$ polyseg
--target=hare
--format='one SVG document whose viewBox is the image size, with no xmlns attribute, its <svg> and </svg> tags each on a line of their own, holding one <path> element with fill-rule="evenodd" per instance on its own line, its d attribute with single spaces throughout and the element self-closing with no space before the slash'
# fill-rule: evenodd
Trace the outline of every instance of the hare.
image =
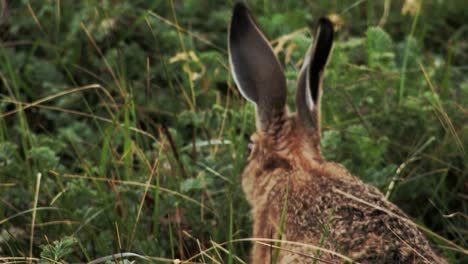
<svg viewBox="0 0 468 264">
<path fill-rule="evenodd" d="M 281 66 L 267 40 L 258 27 L 246 5 L 240 2 L 234 6 L 229 32 L 229 60 L 234 80 L 243 96 L 256 106 L 256 132 L 252 137 L 253 146 L 245 169 L 242 175 L 242 188 L 252 208 L 253 220 L 253 237 L 256 241 L 251 252 L 251 263 L 312 263 L 341 263 L 346 262 L 369 263 L 448 263 L 431 249 L 426 238 L 398 207 L 386 200 L 380 191 L 364 183 L 338 164 L 323 160 L 320 148 L 320 101 L 323 73 L 332 49 L 334 31 L 333 24 L 326 18 L 319 19 L 315 42 L 307 54 L 298 78 L 296 100 L 297 113 L 288 114 L 286 103 L 286 80 Z"/>
</svg>

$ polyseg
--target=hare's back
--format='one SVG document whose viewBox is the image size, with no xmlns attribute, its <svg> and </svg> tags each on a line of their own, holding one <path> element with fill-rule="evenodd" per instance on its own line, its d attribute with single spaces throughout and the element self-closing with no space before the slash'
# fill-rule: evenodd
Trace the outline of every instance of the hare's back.
<svg viewBox="0 0 468 264">
<path fill-rule="evenodd" d="M 400 209 L 385 199 L 381 192 L 374 187 L 364 184 L 357 178 L 348 176 L 340 178 L 320 175 L 310 175 L 311 180 L 291 185 L 290 197 L 288 200 L 287 235 L 291 240 L 304 242 L 316 245 L 320 242 L 322 246 L 348 256 L 354 260 L 363 263 L 417 263 L 432 262 L 439 263 L 437 257 L 432 251 L 425 237 Z"/>
</svg>

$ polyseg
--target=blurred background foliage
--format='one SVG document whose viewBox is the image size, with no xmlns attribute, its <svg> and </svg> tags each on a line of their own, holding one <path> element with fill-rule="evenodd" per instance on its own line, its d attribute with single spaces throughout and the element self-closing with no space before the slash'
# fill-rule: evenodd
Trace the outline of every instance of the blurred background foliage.
<svg viewBox="0 0 468 264">
<path fill-rule="evenodd" d="M 175 258 L 201 262 L 237 262 L 248 259 L 249 243 L 236 241 L 250 235 L 250 214 L 240 186 L 240 175 L 246 159 L 247 138 L 254 130 L 254 108 L 240 97 L 230 75 L 226 47 L 227 30 L 233 1 L 183 0 L 97 0 L 75 1 L 45 0 L 0 0 L 0 257 L 31 257 L 40 262 L 55 261 L 82 262 L 125 251 L 168 262 Z M 354 174 L 377 187 L 421 225 L 426 227 L 454 244 L 433 236 L 435 245 L 454 263 L 467 262 L 468 90 L 468 27 L 466 23 L 468 8 L 463 1 L 429 0 L 366 1 L 358 0 L 331 1 L 319 0 L 283 1 L 249 0 L 249 5 L 284 66 L 288 80 L 288 101 L 292 111 L 297 73 L 313 35 L 309 30 L 320 16 L 329 16 L 336 22 L 338 31 L 333 55 L 326 73 L 322 109 L 323 129 L 322 150 L 325 157 L 343 164 Z"/>
</svg>

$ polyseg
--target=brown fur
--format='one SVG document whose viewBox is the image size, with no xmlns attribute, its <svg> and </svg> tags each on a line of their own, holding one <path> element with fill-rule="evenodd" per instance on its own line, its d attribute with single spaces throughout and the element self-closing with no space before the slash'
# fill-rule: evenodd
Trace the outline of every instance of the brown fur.
<svg viewBox="0 0 468 264">
<path fill-rule="evenodd" d="M 332 48 L 334 32 L 333 25 L 327 18 L 320 18 L 314 42 L 306 56 L 298 78 L 296 96 L 296 114 L 288 116 L 286 102 L 287 87 L 282 68 L 266 38 L 259 29 L 244 2 L 239 2 L 234 6 L 228 40 L 229 59 L 234 79 L 242 95 L 256 105 L 256 119 L 257 133 L 252 136 L 253 148 L 242 177 L 242 186 L 245 194 L 252 207 L 253 221 L 253 237 L 259 239 L 253 246 L 250 263 L 270 263 L 279 251 L 277 263 L 312 263 L 315 257 L 319 263 L 344 263 L 346 259 L 361 263 L 447 263 L 444 259 L 435 254 L 425 237 L 398 207 L 386 200 L 377 189 L 362 182 L 338 164 L 323 160 L 320 150 L 320 98 L 323 75 Z M 280 251 L 273 248 L 280 244 L 267 245 L 277 238 L 281 238 Z"/>
<path fill-rule="evenodd" d="M 322 247 L 349 257 L 359 263 L 447 263 L 434 253 L 424 235 L 410 222 L 402 211 L 389 201 L 375 188 L 365 184 L 337 163 L 323 161 L 320 153 L 318 133 L 311 135 L 303 131 L 296 115 L 288 117 L 284 116 L 274 121 L 271 127 L 282 127 L 282 129 L 267 130 L 264 134 L 257 133 L 252 136 L 254 147 L 242 177 L 243 189 L 252 207 L 253 219 L 253 238 L 277 238 L 285 195 L 287 191 L 287 206 L 282 239 L 286 241 L 293 241 L 318 246 L 320 239 L 324 236 Z M 316 255 L 316 250 L 297 245 L 282 244 L 277 263 L 311 263 Z M 251 263 L 270 263 L 275 250 L 270 247 L 256 242 L 252 248 Z M 330 253 L 320 252 L 317 263 L 344 263 L 343 259 Z M 357 200 L 362 200 L 375 206 L 369 206 Z M 390 214 L 378 208 L 386 209 Z M 353 200 L 350 196 L 358 198 Z"/>
</svg>

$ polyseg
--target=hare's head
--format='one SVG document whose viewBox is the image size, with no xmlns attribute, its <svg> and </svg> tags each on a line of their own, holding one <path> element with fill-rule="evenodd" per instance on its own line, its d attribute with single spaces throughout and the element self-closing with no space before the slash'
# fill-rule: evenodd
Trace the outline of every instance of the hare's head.
<svg viewBox="0 0 468 264">
<path fill-rule="evenodd" d="M 259 183 L 270 175 L 275 169 L 294 170 L 308 170 L 322 161 L 320 150 L 320 101 L 322 77 L 331 50 L 333 39 L 333 25 L 327 18 L 320 18 L 314 45 L 313 43 L 306 56 L 297 81 L 296 104 L 297 111 L 293 114 L 288 114 L 286 103 L 287 87 L 284 73 L 269 43 L 256 24 L 254 19 L 244 4 L 238 3 L 234 8 L 229 33 L 229 56 L 231 69 L 236 83 L 242 95 L 249 101 L 255 104 L 256 112 L 256 133 L 252 136 L 253 146 L 248 163 L 243 175 L 243 186 L 248 196 Z"/>
</svg>

